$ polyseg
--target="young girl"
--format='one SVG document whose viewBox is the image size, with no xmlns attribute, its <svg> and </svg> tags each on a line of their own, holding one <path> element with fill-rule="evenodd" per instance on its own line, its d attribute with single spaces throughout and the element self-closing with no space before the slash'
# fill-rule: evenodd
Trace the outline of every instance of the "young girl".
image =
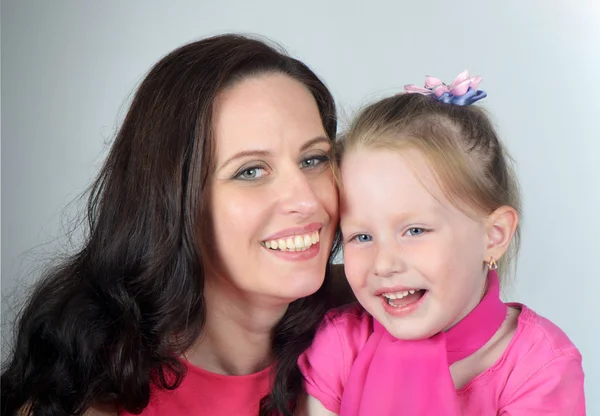
<svg viewBox="0 0 600 416">
<path fill-rule="evenodd" d="M 519 194 L 505 151 L 483 110 L 469 105 L 486 96 L 477 87 L 482 78 L 470 78 L 466 70 L 450 87 L 429 76 L 425 88 L 405 86 L 407 94 L 395 95 L 367 107 L 358 117 L 341 143 L 341 222 L 346 276 L 360 304 L 329 312 L 310 347 L 299 359 L 309 396 L 306 405 L 308 415 L 468 415 L 585 415 L 581 354 L 560 329 L 522 304 L 504 304 L 499 297 L 499 286 L 518 244 Z"/>
</svg>

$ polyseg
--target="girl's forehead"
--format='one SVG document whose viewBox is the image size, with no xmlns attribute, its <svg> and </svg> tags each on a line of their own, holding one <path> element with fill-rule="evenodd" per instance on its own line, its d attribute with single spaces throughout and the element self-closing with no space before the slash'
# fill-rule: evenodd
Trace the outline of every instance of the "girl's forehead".
<svg viewBox="0 0 600 416">
<path fill-rule="evenodd" d="M 466 215 L 451 202 L 442 189 L 437 176 L 429 161 L 420 151 L 412 149 L 401 151 L 386 149 L 362 149 L 345 154 L 341 166 L 341 215 L 357 214 L 362 211 L 377 210 L 382 213 L 399 216 L 417 214 L 436 216 L 447 218 Z"/>
<path fill-rule="evenodd" d="M 361 149 L 345 154 L 341 164 L 341 172 L 342 186 L 350 191 L 360 187 L 374 191 L 378 188 L 386 188 L 401 191 L 412 191 L 420 194 L 424 191 L 434 194 L 438 198 L 442 197 L 443 193 L 438 183 L 437 178 L 427 159 L 417 150 L 398 151 L 390 149 Z"/>
</svg>

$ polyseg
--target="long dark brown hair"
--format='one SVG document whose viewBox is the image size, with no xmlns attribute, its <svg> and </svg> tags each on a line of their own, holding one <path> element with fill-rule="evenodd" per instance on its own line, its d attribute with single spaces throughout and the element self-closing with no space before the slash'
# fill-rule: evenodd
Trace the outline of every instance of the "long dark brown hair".
<svg viewBox="0 0 600 416">
<path fill-rule="evenodd" d="M 19 316 L 15 330 L 14 350 L 3 367 L 1 382 L 2 415 L 12 415 L 26 407 L 31 415 L 80 415 L 91 406 L 106 405 L 136 413 L 148 406 L 152 386 L 172 390 L 181 383 L 186 370 L 178 358 L 196 341 L 204 323 L 205 305 L 203 298 L 204 273 L 207 267 L 205 237 L 210 227 L 207 194 L 213 164 L 214 144 L 212 128 L 213 103 L 220 91 L 244 78 L 266 73 L 283 73 L 304 84 L 314 97 L 326 132 L 333 140 L 336 132 L 336 113 L 334 101 L 328 89 L 306 65 L 265 42 L 237 35 L 222 35 L 191 43 L 175 50 L 155 64 L 139 87 L 105 162 L 89 192 L 85 238 L 81 249 L 42 276 Z M 310 343 L 329 302 L 329 268 L 323 287 L 313 295 L 293 302 L 273 331 L 273 352 L 277 360 L 272 393 L 261 401 L 261 414 L 291 414 L 302 389 L 302 378 L 296 363 L 298 356 Z"/>
</svg>

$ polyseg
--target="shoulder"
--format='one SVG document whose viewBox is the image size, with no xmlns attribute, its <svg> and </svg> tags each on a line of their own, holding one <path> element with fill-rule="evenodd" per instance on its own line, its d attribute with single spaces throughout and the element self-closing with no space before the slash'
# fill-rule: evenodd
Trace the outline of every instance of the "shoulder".
<svg viewBox="0 0 600 416">
<path fill-rule="evenodd" d="M 315 340 L 337 338 L 341 347 L 348 347 L 352 349 L 361 349 L 373 331 L 373 318 L 357 303 L 353 303 L 348 305 L 330 310 L 325 316 L 323 321 L 318 328 Z"/>
<path fill-rule="evenodd" d="M 502 368 L 508 373 L 506 387 L 506 392 L 516 392 L 522 390 L 526 384 L 542 380 L 546 383 L 558 385 L 568 380 L 573 381 L 583 379 L 583 373 L 581 353 L 565 333 L 556 325 L 544 317 L 539 315 L 524 305 L 510 304 L 509 306 L 520 308 L 521 312 L 518 319 L 517 329 L 502 361 Z"/>
<path fill-rule="evenodd" d="M 304 354 L 304 358 L 311 362 L 313 367 L 329 367 L 333 365 L 332 360 L 341 365 L 340 369 L 342 378 L 348 373 L 358 354 L 373 332 L 373 318 L 357 303 L 348 305 L 330 310 L 320 324 L 312 344 Z"/>
<path fill-rule="evenodd" d="M 518 320 L 517 332 L 519 343 L 514 345 L 519 349 L 524 348 L 528 351 L 535 351 L 538 353 L 543 353 L 543 357 L 550 358 L 566 355 L 567 356 L 581 357 L 579 351 L 568 337 L 557 325 L 530 309 L 526 305 L 517 305 L 521 310 Z M 516 304 L 512 304 L 508 306 L 513 306 Z"/>
<path fill-rule="evenodd" d="M 372 332 L 373 325 L 371 316 L 358 304 L 351 304 L 346 306 L 330 310 L 326 315 L 318 329 L 312 344 L 299 358 L 298 365 L 304 377 L 306 389 L 309 395 L 317 399 L 329 410 L 334 412 L 338 410 L 345 384 L 352 366 L 359 352 L 367 341 Z"/>
<path fill-rule="evenodd" d="M 353 302 L 353 303 L 335 308 L 331 309 L 327 312 L 325 316 L 327 320 L 337 324 L 344 323 L 371 322 L 372 318 L 370 314 L 357 302 Z"/>
<path fill-rule="evenodd" d="M 351 365 L 359 351 L 364 345 L 373 331 L 373 321 L 371 316 L 357 303 L 353 303 L 348 305 L 330 310 L 325 316 L 318 328 L 314 339 L 311 345 L 305 354 L 309 356 L 312 360 L 317 360 L 317 356 L 323 356 L 326 360 L 331 356 L 336 356 L 338 360 L 342 360 L 346 366 Z"/>
<path fill-rule="evenodd" d="M 564 332 L 555 324 L 523 305 L 513 304 L 508 306 L 521 308 L 516 333 L 500 363 L 499 372 L 506 381 L 500 402 L 501 414 L 525 414 L 532 409 L 543 411 L 543 414 L 585 414 L 584 379 L 581 354 Z"/>
</svg>

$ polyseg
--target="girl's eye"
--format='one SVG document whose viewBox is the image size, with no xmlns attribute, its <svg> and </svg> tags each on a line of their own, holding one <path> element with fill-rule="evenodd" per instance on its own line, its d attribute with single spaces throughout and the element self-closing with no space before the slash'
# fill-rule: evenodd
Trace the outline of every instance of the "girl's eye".
<svg viewBox="0 0 600 416">
<path fill-rule="evenodd" d="M 413 227 L 408 230 L 405 235 L 413 236 L 417 236 L 422 234 L 426 231 L 422 228 L 416 227 Z"/>
<path fill-rule="evenodd" d="M 372 241 L 372 236 L 365 234 L 359 234 L 355 236 L 352 239 L 360 243 L 364 243 Z"/>
<path fill-rule="evenodd" d="M 301 167 L 304 168 L 313 168 L 329 160 L 327 156 L 323 155 L 319 156 L 316 156 L 305 159 L 301 162 Z"/>
<path fill-rule="evenodd" d="M 240 172 L 236 175 L 236 179 L 251 181 L 251 180 L 255 180 L 265 175 L 265 169 L 260 167 L 250 167 Z"/>
</svg>

